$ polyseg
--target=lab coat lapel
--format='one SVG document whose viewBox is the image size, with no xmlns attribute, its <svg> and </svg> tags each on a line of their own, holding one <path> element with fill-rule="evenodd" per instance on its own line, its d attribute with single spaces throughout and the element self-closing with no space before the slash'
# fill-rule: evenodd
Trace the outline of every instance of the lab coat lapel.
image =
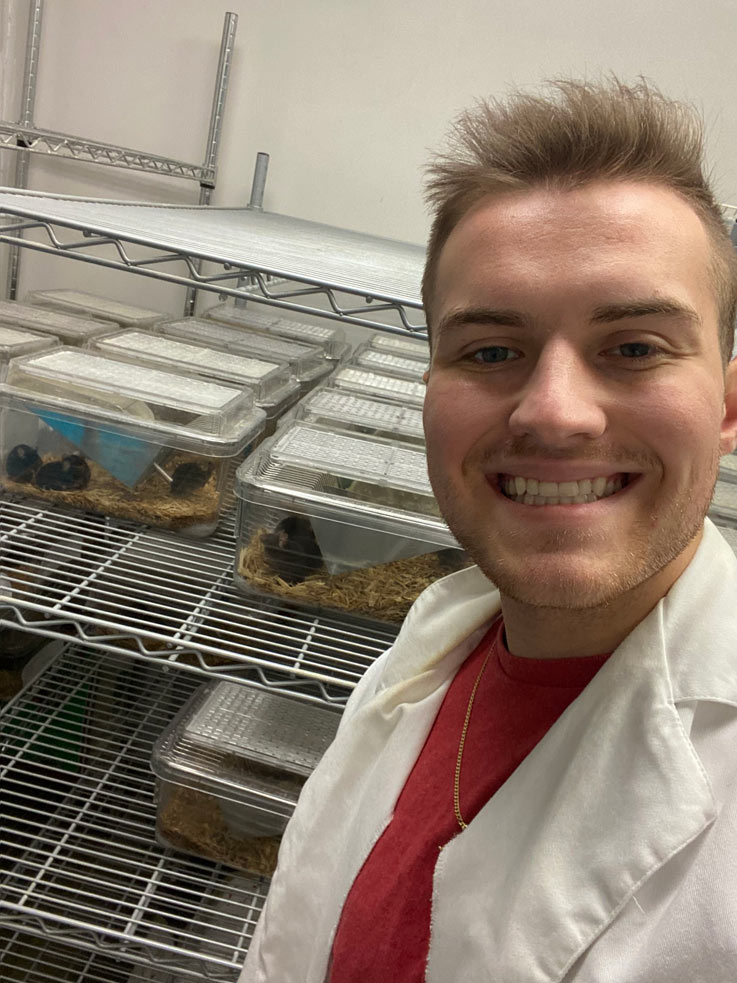
<svg viewBox="0 0 737 983">
<path fill-rule="evenodd" d="M 496 978 L 508 983 L 553 983 L 561 979 L 653 873 L 712 823 L 718 811 L 706 775 L 685 732 L 674 700 L 703 697 L 735 701 L 734 639 L 737 632 L 734 598 L 737 594 L 734 557 L 709 522 L 703 542 L 692 564 L 671 592 L 614 653 L 605 666 L 469 826 L 442 851 L 435 872 L 432 931 L 427 983 L 471 983 Z M 707 613 L 714 637 L 705 639 L 693 626 L 693 612 Z"/>
</svg>

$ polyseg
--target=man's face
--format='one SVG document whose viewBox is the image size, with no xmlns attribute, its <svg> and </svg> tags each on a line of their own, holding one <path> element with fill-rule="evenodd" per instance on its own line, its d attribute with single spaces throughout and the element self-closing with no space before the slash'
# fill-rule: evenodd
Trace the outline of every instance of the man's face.
<svg viewBox="0 0 737 983">
<path fill-rule="evenodd" d="M 662 571 L 673 570 L 672 583 L 694 551 L 714 486 L 719 454 L 734 448 L 735 412 L 725 412 L 725 384 L 719 349 L 717 304 L 709 271 L 710 243 L 698 216 L 679 196 L 656 185 L 632 182 L 598 182 L 573 191 L 539 189 L 482 201 L 459 221 L 440 254 L 434 297 L 433 348 L 424 413 L 430 478 L 442 511 L 452 531 L 502 593 L 524 603 L 548 607 L 585 608 L 606 603 Z"/>
</svg>

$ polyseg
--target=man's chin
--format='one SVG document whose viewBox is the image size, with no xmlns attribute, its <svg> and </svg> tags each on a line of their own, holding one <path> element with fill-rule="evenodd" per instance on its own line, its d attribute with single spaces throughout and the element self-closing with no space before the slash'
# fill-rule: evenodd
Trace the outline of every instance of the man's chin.
<svg viewBox="0 0 737 983">
<path fill-rule="evenodd" d="M 523 569 L 518 570 L 498 563 L 485 563 L 476 561 L 488 578 L 499 590 L 502 596 L 531 607 L 565 610 L 588 610 L 604 606 L 638 585 L 642 578 L 615 576 L 611 570 L 596 569 L 584 570 L 574 562 L 574 569 L 566 569 L 566 565 L 558 564 L 551 569 L 544 569 L 550 565 L 543 562 L 529 564 Z"/>
</svg>

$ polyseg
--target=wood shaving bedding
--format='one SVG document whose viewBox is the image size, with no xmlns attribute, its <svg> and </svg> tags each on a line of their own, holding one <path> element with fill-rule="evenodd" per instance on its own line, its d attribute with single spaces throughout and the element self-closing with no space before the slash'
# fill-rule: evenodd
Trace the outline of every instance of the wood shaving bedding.
<svg viewBox="0 0 737 983">
<path fill-rule="evenodd" d="M 238 555 L 237 572 L 253 588 L 300 604 L 341 610 L 349 613 L 392 623 L 401 623 L 412 605 L 422 591 L 437 579 L 470 563 L 461 550 L 444 550 L 341 573 L 330 576 L 324 568 L 296 584 L 289 584 L 270 569 L 265 554 L 262 538 L 266 531 L 259 528 Z"/>
<path fill-rule="evenodd" d="M 213 464 L 213 472 L 203 486 L 184 497 L 178 498 L 171 495 L 168 482 L 154 469 L 133 489 L 120 482 L 93 460 L 87 459 L 91 474 L 89 483 L 85 489 L 67 491 L 39 489 L 31 483 L 15 482 L 5 474 L 0 475 L 0 484 L 7 492 L 40 499 L 84 511 L 90 511 L 174 530 L 184 530 L 192 526 L 217 524 L 221 497 L 217 487 L 221 461 L 174 451 L 159 465 L 171 475 L 179 464 L 193 461 L 199 464 Z M 56 459 L 55 455 L 47 455 L 42 458 L 43 464 Z"/>
<path fill-rule="evenodd" d="M 217 797 L 208 793 L 180 786 L 172 786 L 164 806 L 159 809 L 157 823 L 160 834 L 173 847 L 205 857 L 253 874 L 271 876 L 276 866 L 277 856 L 281 837 L 275 836 L 257 837 L 245 837 L 234 835 L 228 827 L 221 810 Z"/>
</svg>

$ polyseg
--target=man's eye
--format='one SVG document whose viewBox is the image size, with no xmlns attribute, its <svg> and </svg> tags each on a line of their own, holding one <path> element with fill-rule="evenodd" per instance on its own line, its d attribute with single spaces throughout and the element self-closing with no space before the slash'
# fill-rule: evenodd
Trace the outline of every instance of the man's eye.
<svg viewBox="0 0 737 983">
<path fill-rule="evenodd" d="M 651 357 L 658 353 L 657 347 L 651 344 L 642 342 L 632 342 L 619 345 L 613 350 L 627 359 L 641 359 Z"/>
<path fill-rule="evenodd" d="M 474 362 L 481 364 L 495 364 L 514 359 L 518 356 L 514 350 L 505 346 L 489 346 L 477 350 L 472 353 L 471 357 Z"/>
</svg>

